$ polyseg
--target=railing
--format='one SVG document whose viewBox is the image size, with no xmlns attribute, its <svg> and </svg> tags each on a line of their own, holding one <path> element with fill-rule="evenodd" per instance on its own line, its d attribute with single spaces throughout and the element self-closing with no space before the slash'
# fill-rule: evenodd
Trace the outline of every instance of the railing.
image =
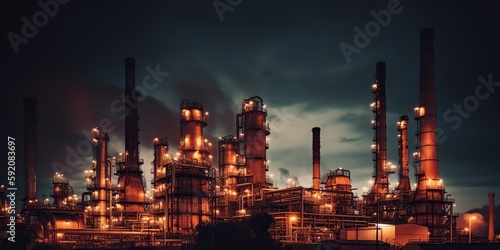
<svg viewBox="0 0 500 250">
<path fill-rule="evenodd" d="M 430 185 L 426 186 L 426 189 L 431 190 L 443 190 L 444 188 L 444 186 L 442 185 Z"/>
<path fill-rule="evenodd" d="M 203 141 L 201 145 L 185 145 L 187 144 L 183 141 L 180 141 L 179 150 L 201 150 L 209 152 L 211 151 L 212 144 L 211 143 L 207 141 Z"/>
</svg>

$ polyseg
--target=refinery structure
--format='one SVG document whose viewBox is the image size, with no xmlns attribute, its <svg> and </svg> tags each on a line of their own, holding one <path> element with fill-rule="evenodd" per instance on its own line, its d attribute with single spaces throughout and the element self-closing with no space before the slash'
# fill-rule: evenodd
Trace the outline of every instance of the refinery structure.
<svg viewBox="0 0 500 250">
<path fill-rule="evenodd" d="M 436 133 L 436 103 L 434 66 L 433 29 L 427 28 L 421 31 L 421 48 L 419 106 L 414 108 L 414 118 L 417 125 L 417 149 L 412 154 L 408 148 L 408 116 L 403 114 L 397 124 L 398 136 L 398 166 L 387 162 L 385 62 L 377 62 L 375 82 L 370 86 L 375 99 L 370 106 L 373 113 L 372 127 L 374 132 L 371 148 L 373 156 L 373 183 L 367 192 L 357 196 L 351 184 L 351 175 L 349 169 L 337 168 L 321 174 L 320 159 L 320 127 L 312 127 L 312 187 L 292 186 L 277 189 L 267 172 L 270 166 L 265 154 L 270 147 L 267 137 L 271 132 L 266 106 L 262 98 L 255 96 L 242 100 L 240 112 L 235 116 L 235 130 L 212 144 L 203 134 L 204 127 L 209 125 L 209 114 L 199 100 L 183 100 L 179 106 L 180 128 L 179 147 L 171 149 L 166 138 L 153 138 L 154 156 L 150 170 L 139 157 L 139 112 L 135 92 L 135 59 L 125 58 L 125 94 L 132 102 L 126 104 L 127 114 L 125 121 L 125 151 L 115 156 L 108 155 L 108 144 L 111 139 L 102 128 L 97 127 L 91 132 L 94 151 L 93 164 L 84 172 L 88 190 L 82 194 L 75 194 L 68 181 L 61 173 L 53 173 L 53 204 L 37 199 L 36 184 L 36 99 L 25 98 L 25 134 L 26 190 L 22 212 L 17 218 L 18 224 L 35 236 L 33 240 L 37 242 L 68 247 L 85 247 L 120 248 L 138 245 L 161 246 L 178 246 L 192 243 L 198 223 L 230 220 L 243 220 L 252 214 L 266 212 L 276 219 L 271 229 L 274 239 L 286 244 L 299 243 L 310 244 L 332 239 L 343 240 L 363 239 L 368 236 L 393 245 L 401 246 L 412 240 L 454 242 L 460 233 L 456 229 L 457 214 L 453 212 L 454 200 L 447 196 L 439 172 Z M 146 196 L 146 182 L 142 171 L 152 171 L 151 198 Z M 415 186 L 410 185 L 409 168 L 412 164 L 416 166 Z M 390 189 L 389 174 L 398 173 L 398 182 L 395 189 Z M 408 235 L 406 239 L 396 239 L 401 229 Z M 2 186 L 2 204 L 7 207 L 7 200 Z M 393 227 L 393 237 L 389 237 L 385 228 Z M 8 218 L 5 210 L 0 219 Z M 119 181 L 113 183 L 115 174 Z"/>
</svg>

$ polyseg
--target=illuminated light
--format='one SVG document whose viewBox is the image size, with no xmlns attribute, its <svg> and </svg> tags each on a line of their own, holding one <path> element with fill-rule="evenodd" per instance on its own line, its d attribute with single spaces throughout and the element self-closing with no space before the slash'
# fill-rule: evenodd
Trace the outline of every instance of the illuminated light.
<svg viewBox="0 0 500 250">
<path fill-rule="evenodd" d="M 154 138 L 155 143 L 157 140 L 158 142 L 158 138 Z"/>
<path fill-rule="evenodd" d="M 205 112 L 205 115 L 209 115 L 209 112 Z"/>
<path fill-rule="evenodd" d="M 294 216 L 293 216 L 289 218 L 291 219 L 289 220 L 294 221 L 298 219 Z"/>
</svg>

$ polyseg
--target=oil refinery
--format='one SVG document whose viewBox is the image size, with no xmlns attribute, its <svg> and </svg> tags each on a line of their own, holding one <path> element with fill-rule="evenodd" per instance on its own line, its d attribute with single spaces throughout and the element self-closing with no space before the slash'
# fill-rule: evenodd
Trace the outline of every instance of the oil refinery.
<svg viewBox="0 0 500 250">
<path fill-rule="evenodd" d="M 30 233 L 32 244 L 44 244 L 66 248 L 126 248 L 134 246 L 146 246 L 176 249 L 193 243 L 199 223 L 233 220 L 244 220 L 254 213 L 268 213 L 275 219 L 270 231 L 275 240 L 286 245 L 303 244 L 315 245 L 328 240 L 370 240 L 399 247 L 412 242 L 448 243 L 461 242 L 467 235 L 456 227 L 458 214 L 453 211 L 454 201 L 446 192 L 439 170 L 436 131 L 436 103 L 434 63 L 434 30 L 427 27 L 420 32 L 420 79 L 419 104 L 414 110 L 417 144 L 416 151 L 411 153 L 408 141 L 412 139 L 408 133 L 409 116 L 403 113 L 397 123 L 398 139 L 398 161 L 396 166 L 387 160 L 386 87 L 386 62 L 376 62 L 375 81 L 367 84 L 366 90 L 373 92 L 372 113 L 373 142 L 371 149 L 373 156 L 373 181 L 368 191 L 358 196 L 351 182 L 351 170 L 339 167 L 321 174 L 321 129 L 317 127 L 310 128 L 312 133 L 312 178 L 310 187 L 291 185 L 284 188 L 275 187 L 271 176 L 267 174 L 270 168 L 266 153 L 271 148 L 268 139 L 272 126 L 267 120 L 268 112 L 263 99 L 256 95 L 243 100 L 235 117 L 235 130 L 219 137 L 217 142 L 210 142 L 204 135 L 204 128 L 210 125 L 209 113 L 199 100 L 183 100 L 179 107 L 180 134 L 178 148 L 169 148 L 169 141 L 164 137 L 152 138 L 154 157 L 151 168 L 139 157 L 139 110 L 135 90 L 135 58 L 125 58 L 125 96 L 133 101 L 126 104 L 125 135 L 125 147 L 123 153 L 112 156 L 108 154 L 108 143 L 113 140 L 102 127 L 92 129 L 93 165 L 86 168 L 84 177 L 88 190 L 81 194 L 75 193 L 68 180 L 62 173 L 53 173 L 52 205 L 46 200 L 38 199 L 36 187 L 36 113 L 37 99 L 24 98 L 25 118 L 25 154 L 26 184 L 22 211 L 16 218 L 17 230 Z M 0 196 L 2 206 L 1 225 L 8 225 L 8 191 L 2 186 Z M 144 171 L 152 171 L 151 190 L 147 190 Z M 415 184 L 411 185 L 409 171 L 411 165 L 416 166 Z M 490 215 L 489 240 L 493 240 L 493 219 Z M 397 185 L 390 183 L 389 175 L 398 173 Z M 490 213 L 493 214 L 494 197 L 490 194 Z"/>
</svg>

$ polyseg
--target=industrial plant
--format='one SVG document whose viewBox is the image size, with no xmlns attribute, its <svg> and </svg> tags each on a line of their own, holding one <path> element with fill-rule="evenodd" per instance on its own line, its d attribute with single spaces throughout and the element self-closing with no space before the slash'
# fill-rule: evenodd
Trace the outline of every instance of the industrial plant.
<svg viewBox="0 0 500 250">
<path fill-rule="evenodd" d="M 74 248 L 99 248 L 106 249 L 142 246 L 160 247 L 176 249 L 193 244 L 199 223 L 213 223 L 231 220 L 242 221 L 257 213 L 267 213 L 275 219 L 269 232 L 276 241 L 292 246 L 298 244 L 315 246 L 327 241 L 369 241 L 401 248 L 408 243 L 424 242 L 441 244 L 459 242 L 467 236 L 462 230 L 458 230 L 456 221 L 458 214 L 453 212 L 454 200 L 446 192 L 439 170 L 436 130 L 436 103 L 434 61 L 434 33 L 432 28 L 424 28 L 420 34 L 420 77 L 419 106 L 414 108 L 414 121 L 417 127 L 416 137 L 418 142 L 414 152 L 408 148 L 411 137 L 408 133 L 409 115 L 402 114 L 397 124 L 398 138 L 398 161 L 395 165 L 387 161 L 386 86 L 386 62 L 376 62 L 374 83 L 367 83 L 367 90 L 373 92 L 373 101 L 369 106 L 372 111 L 373 143 L 370 150 L 373 155 L 373 181 L 367 192 L 357 195 L 356 188 L 351 185 L 351 171 L 342 167 L 321 172 L 321 128 L 311 127 L 312 146 L 311 183 L 304 186 L 290 185 L 285 188 L 277 188 L 268 172 L 270 168 L 266 153 L 270 148 L 268 137 L 272 132 L 265 103 L 261 97 L 253 96 L 243 100 L 235 117 L 235 130 L 219 137 L 217 142 L 210 142 L 204 135 L 204 128 L 210 125 L 209 113 L 199 100 L 183 100 L 179 106 L 180 134 L 178 148 L 170 148 L 166 137 L 152 138 L 154 157 L 151 168 L 139 157 L 139 110 L 135 90 L 135 58 L 125 58 L 125 97 L 132 101 L 126 103 L 125 136 L 125 149 L 118 155 L 108 155 L 108 143 L 113 140 L 101 126 L 92 129 L 92 141 L 94 152 L 92 166 L 84 166 L 87 191 L 81 194 L 75 193 L 64 173 L 53 173 L 52 204 L 38 198 L 36 188 L 36 99 L 27 97 L 24 101 L 26 191 L 21 213 L 16 218 L 18 232 L 28 232 L 32 243 Z M 1 224 L 6 225 L 9 218 L 7 192 L 2 185 L 0 193 L 2 207 Z M 143 171 L 152 171 L 151 190 L 147 190 Z M 412 165 L 416 167 L 415 182 L 412 187 L 409 170 Z M 493 240 L 493 221 L 490 215 L 489 240 Z M 389 182 L 389 175 L 398 174 L 397 184 Z M 494 207 L 493 194 L 490 194 L 490 206 Z"/>
</svg>

